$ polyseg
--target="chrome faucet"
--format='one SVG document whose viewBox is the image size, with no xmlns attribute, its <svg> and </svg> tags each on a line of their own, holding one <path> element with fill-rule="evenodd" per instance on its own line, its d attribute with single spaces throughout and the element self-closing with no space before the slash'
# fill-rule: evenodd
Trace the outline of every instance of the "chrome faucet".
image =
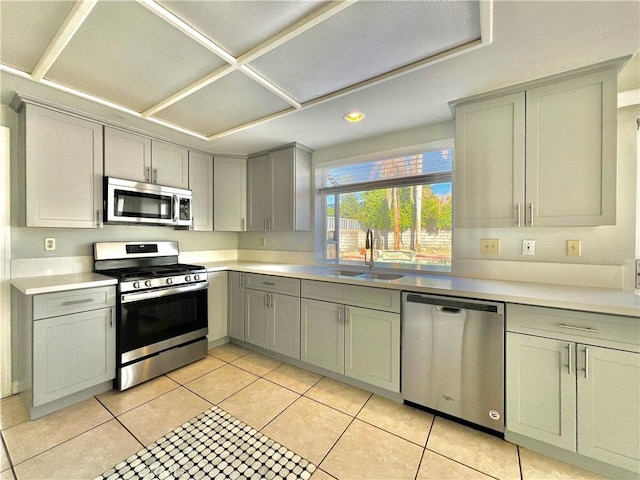
<svg viewBox="0 0 640 480">
<path fill-rule="evenodd" d="M 369 266 L 369 270 L 371 271 L 374 265 L 373 252 L 374 244 L 373 237 L 373 233 L 371 229 L 367 229 L 366 235 L 365 248 L 369 250 L 370 255 L 367 263 L 367 256 L 365 251 L 365 258 L 364 263 Z"/>
</svg>

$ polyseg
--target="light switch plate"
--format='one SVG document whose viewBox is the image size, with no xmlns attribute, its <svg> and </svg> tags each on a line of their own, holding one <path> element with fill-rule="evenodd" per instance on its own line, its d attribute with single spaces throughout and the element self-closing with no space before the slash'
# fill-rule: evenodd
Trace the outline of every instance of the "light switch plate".
<svg viewBox="0 0 640 480">
<path fill-rule="evenodd" d="M 535 253 L 535 240 L 523 240 L 522 247 L 522 254 L 525 255 L 533 256 Z"/>
<path fill-rule="evenodd" d="M 480 241 L 480 250 L 482 255 L 499 255 L 500 251 L 500 243 L 499 239 L 495 238 L 482 238 Z"/>
<path fill-rule="evenodd" d="M 566 255 L 569 256 L 581 256 L 581 241 L 579 240 L 567 240 L 566 245 Z"/>
</svg>

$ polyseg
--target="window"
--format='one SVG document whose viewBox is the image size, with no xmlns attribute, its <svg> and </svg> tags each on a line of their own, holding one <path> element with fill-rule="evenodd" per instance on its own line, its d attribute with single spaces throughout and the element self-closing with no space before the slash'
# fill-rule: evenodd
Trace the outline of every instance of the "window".
<svg viewBox="0 0 640 480">
<path fill-rule="evenodd" d="M 374 238 L 374 261 L 376 265 L 397 268 L 408 268 L 451 271 L 452 209 L 452 145 L 448 143 L 408 155 L 356 163 L 342 163 L 320 164 L 316 166 L 316 183 L 318 204 L 317 231 L 323 233 L 317 237 L 318 253 L 326 262 L 363 264 L 365 249 L 366 229 L 372 229 Z"/>
</svg>

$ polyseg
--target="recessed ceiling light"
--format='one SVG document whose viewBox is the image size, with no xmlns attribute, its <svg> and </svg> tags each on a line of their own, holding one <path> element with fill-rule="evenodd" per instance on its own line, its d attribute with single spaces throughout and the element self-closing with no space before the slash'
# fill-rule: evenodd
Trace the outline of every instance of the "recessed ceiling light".
<svg viewBox="0 0 640 480">
<path fill-rule="evenodd" d="M 366 115 L 364 113 L 356 111 L 352 111 L 354 112 L 349 112 L 343 115 L 343 119 L 349 122 L 358 122 L 364 119 Z"/>
</svg>

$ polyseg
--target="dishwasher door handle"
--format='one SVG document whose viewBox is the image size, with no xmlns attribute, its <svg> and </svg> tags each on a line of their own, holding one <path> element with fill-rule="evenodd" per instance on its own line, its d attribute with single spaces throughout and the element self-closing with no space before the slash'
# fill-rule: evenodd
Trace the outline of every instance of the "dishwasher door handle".
<svg viewBox="0 0 640 480">
<path fill-rule="evenodd" d="M 459 308 L 455 308 L 446 306 L 440 306 L 434 306 L 437 311 L 442 313 L 456 315 L 462 313 L 463 310 Z"/>
</svg>

